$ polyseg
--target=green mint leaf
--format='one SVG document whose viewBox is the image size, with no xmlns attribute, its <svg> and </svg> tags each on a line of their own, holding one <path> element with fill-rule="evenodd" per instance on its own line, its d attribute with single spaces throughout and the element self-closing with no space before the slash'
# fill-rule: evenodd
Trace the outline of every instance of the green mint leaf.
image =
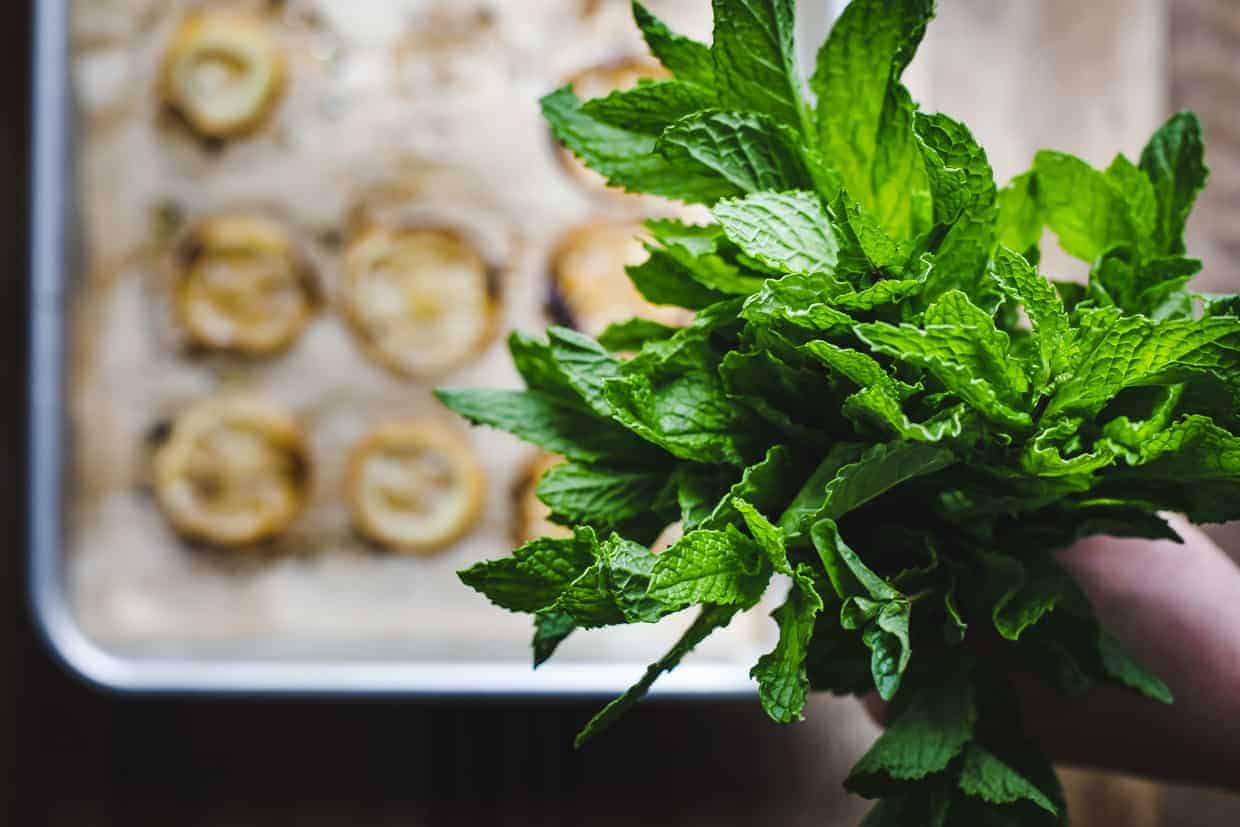
<svg viewBox="0 0 1240 827">
<path fill-rule="evenodd" d="M 998 192 L 997 201 L 999 209 L 996 231 L 996 236 L 998 243 L 1025 256 L 1032 263 L 1037 264 L 1038 246 L 1044 229 L 1044 219 L 1039 206 L 1036 191 L 1036 177 L 1031 171 L 1017 176 L 1006 186 Z"/>
<path fill-rule="evenodd" d="M 702 203 L 711 203 L 721 197 L 738 196 L 769 190 L 814 189 L 814 176 L 803 156 L 794 133 L 764 115 L 746 112 L 706 110 L 681 119 L 664 131 L 657 144 L 657 151 L 671 169 L 680 170 L 703 180 L 714 179 L 716 197 Z"/>
<path fill-rule="evenodd" d="M 777 193 L 760 193 L 741 199 L 726 199 L 717 203 L 711 211 L 729 239 L 747 255 L 778 272 L 833 275 L 838 263 L 840 245 L 830 225 L 830 221 L 817 196 L 810 192 L 793 191 Z"/>
<path fill-rule="evenodd" d="M 883 387 L 870 386 L 846 398 L 842 408 L 843 414 L 861 429 L 868 425 L 878 428 L 883 432 L 898 439 L 931 444 L 960 439 L 971 431 L 973 420 L 963 404 L 950 407 L 921 422 L 913 422 L 901 406 L 899 399 Z"/>
<path fill-rule="evenodd" d="M 734 606 L 705 606 L 698 617 L 667 654 L 650 666 L 639 681 L 622 695 L 610 703 L 591 719 L 575 739 L 575 746 L 579 748 L 606 729 L 621 715 L 643 698 L 660 675 L 676 667 L 683 658 L 714 631 L 727 626 L 737 611 Z"/>
<path fill-rule="evenodd" d="M 1240 518 L 1240 438 L 1213 423 L 1209 418 L 1199 415 L 1188 415 L 1164 430 L 1152 434 L 1143 441 L 1136 456 L 1128 460 L 1134 468 L 1116 471 L 1100 491 L 1140 498 L 1165 509 L 1183 511 L 1195 522 L 1224 522 Z"/>
<path fill-rule="evenodd" d="M 597 340 L 602 346 L 613 352 L 638 351 L 647 341 L 659 341 L 669 339 L 678 329 L 652 320 L 637 317 L 626 321 L 611 324 L 600 334 Z"/>
<path fill-rule="evenodd" d="M 1154 245 L 1154 238 L 1157 230 L 1158 210 L 1155 190 L 1149 178 L 1134 164 L 1122 154 L 1118 154 L 1104 173 L 1119 192 L 1127 204 L 1138 248 L 1144 253 L 1150 252 Z"/>
<path fill-rule="evenodd" d="M 1196 198 L 1208 179 L 1209 171 L 1204 162 L 1204 146 L 1202 140 L 1200 123 L 1195 115 L 1189 112 L 1183 112 L 1174 116 L 1159 128 L 1142 152 L 1139 166 L 1153 184 L 1157 203 L 1156 237 L 1159 249 L 1166 254 L 1179 254 L 1184 252 L 1183 234 L 1186 220 Z"/>
<path fill-rule="evenodd" d="M 585 407 L 581 397 L 572 386 L 552 355 L 550 345 L 522 331 L 512 331 L 507 342 L 513 363 L 529 390 L 555 397 L 575 407 Z"/>
<path fill-rule="evenodd" d="M 823 519 L 813 525 L 811 535 L 816 549 L 838 597 L 845 600 L 864 595 L 875 601 L 896 601 L 903 596 L 885 580 L 866 566 L 859 557 L 843 540 L 834 521 L 830 519 Z"/>
<path fill-rule="evenodd" d="M 585 102 L 581 110 L 584 115 L 611 126 L 632 132 L 658 136 L 670 125 L 681 118 L 716 105 L 715 96 L 708 90 L 695 85 L 676 81 L 653 81 L 639 84 L 631 89 L 614 91 L 606 96 Z"/>
<path fill-rule="evenodd" d="M 714 0 L 713 52 L 716 82 L 723 107 L 765 114 L 782 123 L 810 134 L 809 114 L 801 98 L 801 78 L 797 67 L 794 37 L 795 23 L 795 3 L 791 0 Z"/>
<path fill-rule="evenodd" d="M 577 529 L 574 538 L 561 539 L 543 538 L 534 540 L 516 549 L 510 557 L 478 563 L 458 574 L 464 584 L 485 595 L 490 601 L 503 608 L 521 612 L 538 612 L 553 605 L 564 590 L 594 563 L 598 548 L 597 536 L 588 528 Z"/>
<path fill-rule="evenodd" d="M 612 528 L 650 512 L 668 485 L 668 474 L 664 471 L 651 471 L 616 469 L 590 464 L 567 463 L 554 466 L 544 474 L 537 487 L 537 497 L 549 507 L 554 515 L 572 524 L 589 524 L 597 527 Z"/>
<path fill-rule="evenodd" d="M 742 312 L 742 317 L 756 326 L 768 327 L 785 323 L 819 334 L 823 334 L 845 330 L 853 324 L 852 316 L 831 306 L 835 297 L 848 291 L 847 286 L 827 276 L 794 274 L 765 282 L 761 290 L 749 297 Z"/>
<path fill-rule="evenodd" d="M 619 375 L 620 362 L 596 341 L 568 328 L 552 327 L 547 330 L 550 354 L 565 381 L 585 404 L 601 417 L 610 416 L 611 410 L 604 397 L 603 388 L 605 380 Z"/>
<path fill-rule="evenodd" d="M 1131 387 L 1168 384 L 1212 376 L 1235 392 L 1240 386 L 1240 326 L 1235 319 L 1224 317 L 1156 322 L 1146 317 L 1117 315 L 1098 312 L 1086 320 L 1077 337 L 1074 374 L 1055 393 L 1046 411 L 1047 417 L 1063 414 L 1094 416 L 1121 391 Z"/>
<path fill-rule="evenodd" d="M 1002 805 L 1029 802 L 1052 815 L 1058 815 L 1058 808 L 1037 786 L 985 748 L 977 744 L 969 744 L 965 750 L 960 774 L 959 787 L 962 792 L 991 804 Z"/>
<path fill-rule="evenodd" d="M 544 611 L 535 614 L 535 631 L 532 644 L 534 669 L 540 666 L 550 658 L 561 643 L 577 628 L 572 616 L 566 613 L 553 611 Z"/>
<path fill-rule="evenodd" d="M 447 390 L 438 389 L 435 396 L 447 407 L 476 425 L 485 425 L 509 432 L 550 452 L 561 454 L 575 461 L 588 462 L 607 461 L 626 466 L 659 464 L 661 452 L 611 422 L 598 418 L 588 411 L 557 397 L 533 391 L 474 389 Z"/>
<path fill-rule="evenodd" d="M 977 717 L 973 685 L 968 667 L 955 658 L 947 660 L 930 675 L 923 676 L 908 700 L 897 705 L 886 730 L 853 769 L 845 783 L 850 791 L 868 798 L 876 798 L 901 789 L 902 783 L 918 781 L 944 770 L 961 753 L 972 737 Z"/>
<path fill-rule="evenodd" d="M 1070 321 L 1061 299 L 1052 284 L 1040 276 L 1034 267 L 1022 257 L 1008 249 L 1002 247 L 994 254 L 993 273 L 1007 295 L 1024 307 L 1032 328 L 1038 359 L 1037 368 L 1029 378 L 1035 387 L 1044 387 L 1052 379 L 1069 368 L 1066 358 L 1070 334 Z"/>
<path fill-rule="evenodd" d="M 909 240 L 929 228 L 931 217 L 930 189 L 922 157 L 913 129 L 914 103 L 898 80 L 920 41 L 934 8 L 931 0 L 855 0 L 845 8 L 820 52 L 810 84 L 818 100 L 817 117 L 820 150 L 826 163 L 838 173 L 844 187 L 892 238 Z"/>
<path fill-rule="evenodd" d="M 763 554 L 756 544 L 734 529 L 718 531 L 700 529 L 689 533 L 658 556 L 652 572 L 648 594 L 670 607 L 684 607 L 695 604 L 739 605 L 748 608 L 759 598 L 770 577 L 770 570 L 764 566 Z"/>
<path fill-rule="evenodd" d="M 816 340 L 804 344 L 804 350 L 839 375 L 846 378 L 861 389 L 876 387 L 901 401 L 911 397 L 918 389 L 895 378 L 872 357 L 861 351 L 842 347 L 826 341 Z"/>
<path fill-rule="evenodd" d="M 577 626 L 591 628 L 626 623 L 652 623 L 680 607 L 669 606 L 649 593 L 656 556 L 646 547 L 613 534 L 599 548 L 595 562 L 567 587 L 553 606 L 554 610 L 570 615 Z"/>
<path fill-rule="evenodd" d="M 793 584 L 784 603 L 771 613 L 779 628 L 779 639 L 774 649 L 760 658 L 749 674 L 758 682 L 759 698 L 766 713 L 776 722 L 785 723 L 803 719 L 802 711 L 808 695 L 809 685 L 805 664 L 809 641 L 812 635 L 816 618 L 824 604 L 815 587 L 809 567 L 802 565 L 795 571 Z"/>
<path fill-rule="evenodd" d="M 1028 390 L 1028 380 L 1009 355 L 1010 342 L 1007 334 L 996 329 L 992 318 L 958 291 L 950 291 L 939 298 L 925 313 L 923 329 L 905 324 L 897 326 L 884 323 L 859 324 L 854 328 L 858 336 L 873 349 L 929 371 L 949 390 L 988 418 L 1012 428 L 1025 428 L 1033 423 L 1022 395 Z"/>
<path fill-rule="evenodd" d="M 1103 667 L 1107 675 L 1114 680 L 1159 703 L 1170 704 L 1174 701 L 1171 691 L 1162 680 L 1148 672 L 1135 661 L 1115 638 L 1103 628 L 1099 627 L 1098 632 L 1097 644 Z"/>
<path fill-rule="evenodd" d="M 1034 165 L 1039 210 L 1050 227 L 1056 234 L 1063 249 L 1071 255 L 1089 262 L 1118 245 L 1135 246 L 1138 241 L 1130 208 L 1123 194 L 1109 177 L 1074 156 L 1056 152 L 1044 151 L 1037 154 Z"/>
<path fill-rule="evenodd" d="M 620 376 L 606 381 L 604 387 L 606 401 L 611 406 L 615 420 L 644 439 L 662 447 L 675 456 L 696 462 L 744 465 L 744 438 L 737 428 L 741 414 L 727 398 L 717 373 L 717 359 L 702 331 L 688 329 L 662 343 L 658 351 L 648 348 L 623 365 Z"/>
<path fill-rule="evenodd" d="M 641 4 L 634 1 L 633 6 L 634 18 L 651 52 L 678 80 L 711 90 L 715 88 L 714 60 L 709 46 L 673 32 Z"/>
<path fill-rule="evenodd" d="M 926 115 L 918 112 L 914 121 L 914 127 L 926 163 L 933 200 L 933 213 L 935 224 L 952 225 L 965 213 L 975 213 L 989 208 L 996 203 L 997 191 L 992 169 L 986 154 L 965 125 L 942 114 Z"/>
<path fill-rule="evenodd" d="M 694 309 L 701 309 L 724 299 L 726 295 L 701 283 L 694 270 L 687 267 L 673 255 L 652 245 L 647 245 L 650 255 L 645 262 L 625 267 L 626 272 L 638 291 L 647 301 L 657 305 L 670 305 Z"/>
<path fill-rule="evenodd" d="M 592 118 L 583 111 L 582 103 L 567 85 L 541 99 L 542 112 L 556 139 L 591 169 L 606 178 L 609 184 L 629 191 L 658 195 L 688 203 L 713 203 L 721 197 L 738 194 L 736 188 L 706 167 L 696 163 L 677 164 L 655 152 L 657 137 L 615 127 Z"/>
</svg>

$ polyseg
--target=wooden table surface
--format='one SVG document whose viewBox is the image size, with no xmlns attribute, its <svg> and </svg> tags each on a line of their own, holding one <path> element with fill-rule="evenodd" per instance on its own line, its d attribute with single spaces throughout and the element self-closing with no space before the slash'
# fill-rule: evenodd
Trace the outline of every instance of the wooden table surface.
<svg viewBox="0 0 1240 827">
<path fill-rule="evenodd" d="M 0 36 L 6 43 L 6 70 L 0 78 L 0 150 L 10 173 L 0 192 L 0 250 L 7 272 L 1 274 L 0 381 L 7 390 L 1 455 L 8 460 L 0 497 L 0 521 L 11 539 L 5 559 L 15 624 L 5 624 L 0 649 L 11 663 L 9 683 L 17 749 L 5 756 L 15 825 L 238 827 L 245 825 L 472 825 L 853 824 L 864 807 L 837 795 L 838 778 L 821 776 L 845 748 L 822 723 L 784 729 L 768 724 L 755 704 L 648 704 L 585 754 L 571 753 L 571 736 L 593 705 L 423 705 L 393 702 L 225 701 L 118 698 L 89 689 L 68 676 L 52 661 L 29 623 L 21 584 L 25 503 L 22 489 L 25 331 L 24 200 L 28 8 L 18 2 L 0 4 Z M 1211 258 L 1210 280 L 1215 289 L 1240 289 L 1240 4 L 1235 0 L 1171 0 L 1167 29 L 1171 35 L 1169 99 L 1174 106 L 1193 105 L 1206 120 L 1215 177 L 1192 233 Z M 1240 800 L 1181 788 L 1167 793 L 1163 824 L 1211 827 L 1240 824 Z M 1160 3 L 1101 2 L 1120 21 L 1126 7 L 1152 9 Z M 830 719 L 840 703 L 820 699 L 810 718 Z M 983 17 L 988 0 L 943 0 L 943 6 L 960 2 Z M 1100 4 L 1054 3 L 1086 9 Z"/>
</svg>

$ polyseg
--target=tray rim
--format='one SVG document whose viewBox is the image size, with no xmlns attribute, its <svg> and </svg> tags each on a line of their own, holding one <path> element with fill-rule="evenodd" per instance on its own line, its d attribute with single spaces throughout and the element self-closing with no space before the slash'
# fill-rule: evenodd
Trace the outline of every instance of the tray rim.
<svg viewBox="0 0 1240 827">
<path fill-rule="evenodd" d="M 428 699 L 502 698 L 517 699 L 592 698 L 620 693 L 645 670 L 645 661 L 553 662 L 534 671 L 526 661 L 464 661 L 284 658 L 211 658 L 129 655 L 110 649 L 90 638 L 75 620 L 64 585 L 65 468 L 70 456 L 66 410 L 66 279 L 76 253 L 72 97 L 69 69 L 69 19 L 71 0 L 40 0 L 33 8 L 32 60 L 29 264 L 27 446 L 27 595 L 31 617 L 46 647 L 69 673 L 97 689 L 128 694 L 362 696 Z M 743 699 L 756 696 L 756 687 L 739 660 L 731 662 L 686 663 L 662 678 L 651 693 L 661 697 Z M 806 31 L 824 31 L 846 0 L 807 3 L 808 17 L 800 22 Z"/>
</svg>

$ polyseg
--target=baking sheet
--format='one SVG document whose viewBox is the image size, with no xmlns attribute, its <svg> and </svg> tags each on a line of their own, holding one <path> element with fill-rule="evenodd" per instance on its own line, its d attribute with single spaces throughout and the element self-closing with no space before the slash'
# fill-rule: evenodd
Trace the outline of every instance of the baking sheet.
<svg viewBox="0 0 1240 827">
<path fill-rule="evenodd" d="M 288 220 L 311 254 L 330 293 L 339 268 L 340 240 L 360 213 L 424 217 L 461 227 L 501 269 L 505 327 L 541 328 L 547 254 L 562 233 L 591 220 L 667 213 L 672 207 L 646 199 L 590 193 L 564 173 L 537 109 L 536 98 L 584 67 L 642 51 L 625 2 L 561 0 L 452 3 L 319 0 L 283 3 L 281 27 L 293 70 L 288 94 L 269 128 L 254 138 L 213 149 L 170 130 L 158 111 L 151 80 L 167 35 L 189 3 L 81 0 L 75 8 L 71 66 L 79 78 L 79 163 L 84 265 L 61 275 L 74 281 L 67 397 L 71 428 L 65 521 L 35 519 L 36 550 L 66 535 L 65 557 L 36 570 L 45 627 L 70 660 L 102 682 L 138 688 L 239 688 L 456 692 L 612 691 L 626 685 L 691 619 L 683 616 L 655 625 L 573 635 L 551 666 L 528 671 L 529 618 L 500 612 L 458 583 L 454 571 L 476 560 L 498 556 L 511 546 L 510 486 L 532 454 L 530 448 L 503 434 L 475 429 L 467 435 L 488 466 L 487 506 L 476 532 L 434 558 L 403 558 L 374 553 L 352 535 L 342 503 L 340 465 L 350 443 L 370 424 L 399 414 L 444 418 L 425 385 L 395 378 L 363 356 L 332 309 L 320 314 L 286 355 L 259 362 L 189 359 L 176 346 L 159 289 L 161 218 L 173 208 L 187 219 L 243 205 Z M 300 417 L 312 441 L 317 471 L 312 505 L 280 545 L 283 553 L 248 556 L 189 548 L 168 531 L 144 484 L 144 437 L 151 427 L 194 398 L 239 387 L 278 402 Z M 746 668 L 773 637 L 774 626 L 760 610 L 735 621 L 664 686 L 674 690 L 715 692 L 747 689 Z M 453 386 L 517 386 L 500 337 L 480 358 L 438 382 Z M 677 28 L 707 37 L 709 3 L 668 0 L 649 4 Z M 45 490 L 59 482 L 46 466 L 57 447 L 36 433 L 37 484 Z M 44 111 L 36 130 L 38 150 L 47 153 L 52 115 Z M 55 72 L 46 42 L 39 42 L 41 85 Z M 36 335 L 35 363 L 56 356 L 40 346 Z M 40 9 L 42 36 L 55 13 Z"/>
</svg>

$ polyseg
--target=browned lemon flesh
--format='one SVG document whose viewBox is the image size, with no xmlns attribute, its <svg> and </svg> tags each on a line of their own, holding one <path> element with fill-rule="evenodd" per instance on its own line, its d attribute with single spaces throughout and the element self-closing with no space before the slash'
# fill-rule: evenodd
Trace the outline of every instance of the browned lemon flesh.
<svg viewBox="0 0 1240 827">
<path fill-rule="evenodd" d="M 439 550 L 471 530 L 481 510 L 485 477 L 474 451 L 455 431 L 421 420 L 404 420 L 377 426 L 355 446 L 349 460 L 346 476 L 346 491 L 356 529 L 362 536 L 394 552 L 424 554 Z"/>
<path fill-rule="evenodd" d="M 643 262 L 649 256 L 641 241 L 642 227 L 634 222 L 596 222 L 572 231 L 562 239 L 552 256 L 551 268 L 552 288 L 576 328 L 587 335 L 598 336 L 609 324 L 625 321 L 636 316 L 671 325 L 684 325 L 690 318 L 689 312 L 679 307 L 653 305 L 641 296 L 630 280 L 625 267 Z"/>
<path fill-rule="evenodd" d="M 285 75 L 284 56 L 260 17 L 233 11 L 201 10 L 188 15 L 174 34 L 164 56 L 161 74 L 161 90 L 165 103 L 178 112 L 195 132 L 206 138 L 230 138 L 253 131 L 266 120 L 283 91 Z"/>
<path fill-rule="evenodd" d="M 430 228 L 398 230 L 375 228 L 364 233 L 346 249 L 343 311 L 356 335 L 370 355 L 395 373 L 412 377 L 434 376 L 456 366 L 481 350 L 492 331 L 496 307 L 489 288 L 487 264 L 473 248 L 453 232 Z"/>
<path fill-rule="evenodd" d="M 192 343 L 208 348 L 266 354 L 286 348 L 297 337 L 313 313 L 316 297 L 312 276 L 296 252 L 290 236 L 281 224 L 260 216 L 232 215 L 209 218 L 193 229 L 178 247 L 174 288 L 175 314 Z"/>
<path fill-rule="evenodd" d="M 167 438 L 155 452 L 153 472 L 156 498 L 169 523 L 182 535 L 220 546 L 239 547 L 275 537 L 290 525 L 304 505 L 308 493 L 310 460 L 305 438 L 294 418 L 258 400 L 236 397 L 211 399 L 197 403 L 177 416 Z"/>
<path fill-rule="evenodd" d="M 549 509 L 537 496 L 536 492 L 539 483 L 549 469 L 563 462 L 563 458 L 557 455 L 540 454 L 526 467 L 513 490 L 514 522 L 513 529 L 514 539 L 520 544 L 542 537 L 566 538 L 572 536 L 571 528 L 551 522 Z"/>
<path fill-rule="evenodd" d="M 670 78 L 670 73 L 660 65 L 647 59 L 636 57 L 631 57 L 589 67 L 572 76 L 568 81 L 575 95 L 583 101 L 605 96 L 614 91 L 626 90 L 636 86 L 640 80 L 660 80 Z M 589 169 L 568 150 L 558 146 L 558 157 L 563 167 L 578 184 L 591 192 L 621 192 L 608 186 L 604 177 Z"/>
</svg>

